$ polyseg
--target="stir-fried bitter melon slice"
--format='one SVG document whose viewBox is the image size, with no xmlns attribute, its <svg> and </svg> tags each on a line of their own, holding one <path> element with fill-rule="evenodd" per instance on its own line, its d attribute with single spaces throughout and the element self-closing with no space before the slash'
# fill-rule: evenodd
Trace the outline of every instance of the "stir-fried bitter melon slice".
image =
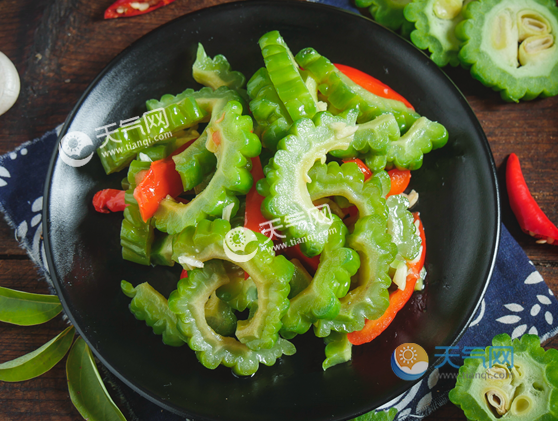
<svg viewBox="0 0 558 421">
<path fill-rule="evenodd" d="M 353 162 L 346 163 L 341 165 L 334 161 L 327 164 L 317 163 L 313 166 L 309 172 L 309 176 L 313 182 L 308 184 L 308 191 L 313 202 L 324 197 L 337 196 L 342 196 L 358 208 L 360 217 L 378 214 L 387 217 L 386 205 L 380 180 L 374 177 L 365 182 L 363 173 L 359 169 L 357 164 Z"/>
<path fill-rule="evenodd" d="M 331 219 L 318 212 L 311 199 L 306 184 L 311 181 L 308 176 L 308 172 L 317 160 L 325 161 L 326 155 L 331 150 L 346 148 L 351 142 L 356 128 L 355 122 L 357 110 L 349 110 L 345 115 L 333 116 L 327 112 L 318 113 L 313 120 L 307 119 L 301 119 L 295 122 L 290 130 L 290 134 L 279 142 L 277 152 L 274 157 L 265 168 L 264 172 L 266 177 L 259 182 L 258 190 L 266 195 L 262 205 L 262 212 L 270 220 L 280 220 L 282 226 L 277 228 L 285 231 L 290 238 L 305 239 L 300 245 L 302 251 L 308 256 L 318 255 L 322 251 L 327 239 L 327 232 L 331 224 Z M 304 223 L 290 223 L 285 219 L 305 215 Z"/>
<path fill-rule="evenodd" d="M 289 283 L 294 271 L 294 266 L 284 256 L 276 256 L 268 238 L 259 233 L 255 233 L 242 227 L 231 230 L 229 221 L 219 219 L 211 221 L 203 219 L 195 226 L 190 226 L 174 237 L 173 250 L 173 259 L 182 264 L 187 270 L 191 267 L 203 267 L 208 260 L 215 259 L 225 260 L 233 262 L 249 274 L 257 289 L 257 309 L 249 320 L 239 320 L 237 324 L 236 335 L 239 340 L 250 348 L 256 350 L 271 348 L 276 344 L 278 337 L 278 332 L 281 327 L 281 320 L 289 305 L 288 296 L 290 288 Z M 230 243 L 235 241 L 237 235 L 240 242 L 255 239 L 246 245 L 243 254 L 234 253 Z"/>
<path fill-rule="evenodd" d="M 242 116 L 242 106 L 237 101 L 230 101 L 223 109 L 219 118 L 215 120 L 211 127 L 206 129 L 207 137 L 207 149 L 217 157 L 217 168 L 213 177 L 205 189 L 190 202 L 186 204 L 177 202 L 169 197 L 162 200 L 154 216 L 155 225 L 159 230 L 172 234 L 180 233 L 185 227 L 195 224 L 208 216 L 221 216 L 224 208 L 234 203 L 233 216 L 239 208 L 238 194 L 246 194 L 252 186 L 252 177 L 247 167 L 250 158 L 259 155 L 261 148 L 261 144 L 257 136 L 252 133 L 252 119 L 248 116 Z"/>
<path fill-rule="evenodd" d="M 390 263 L 394 260 L 397 253 L 397 246 L 391 241 L 391 237 L 387 230 L 387 218 L 379 215 L 373 215 L 358 219 L 352 234 L 347 237 L 347 245 L 359 253 L 361 264 L 358 274 L 358 283 L 356 287 L 348 292 L 341 300 L 341 310 L 334 320 L 320 320 L 315 323 L 315 332 L 318 337 L 327 337 L 332 330 L 347 333 L 362 329 L 366 319 L 376 319 L 381 316 L 389 305 L 388 289 L 391 283 L 388 273 Z"/>
<path fill-rule="evenodd" d="M 270 79 L 266 68 L 260 68 L 252 77 L 247 84 L 248 94 L 251 99 L 249 106 L 253 116 L 257 123 L 257 131 L 261 138 L 263 145 L 274 152 L 277 148 L 277 144 L 281 139 L 287 135 L 292 123 L 292 119 L 286 109 L 278 95 Z"/>
<path fill-rule="evenodd" d="M 397 121 L 401 132 L 404 133 L 420 116 L 400 101 L 380 97 L 364 89 L 342 73 L 327 59 L 311 48 L 301 50 L 295 57 L 300 66 L 310 73 L 318 82 L 318 89 L 330 105 L 332 110 L 335 109 L 341 112 L 348 109 L 359 108 L 358 123 L 365 123 L 383 114 L 389 113 L 393 114 Z"/>
<path fill-rule="evenodd" d="M 234 338 L 220 335 L 211 328 L 205 319 L 205 305 L 210 296 L 220 287 L 228 282 L 228 276 L 221 262 L 216 259 L 205 263 L 203 268 L 195 269 L 189 272 L 189 276 L 179 281 L 177 290 L 172 292 L 169 301 L 170 309 L 178 316 L 178 327 L 191 349 L 195 351 L 199 361 L 207 368 L 214 369 L 221 364 L 232 368 L 236 374 L 246 376 L 251 375 L 257 371 L 260 363 L 267 365 L 273 365 L 280 356 L 294 354 L 296 350 L 294 346 L 286 340 L 279 338 L 270 348 L 254 350 Z"/>
<path fill-rule="evenodd" d="M 388 231 L 392 238 L 392 240 L 397 246 L 398 250 L 398 254 L 397 258 L 403 261 L 413 261 L 418 255 L 420 250 L 421 242 L 420 237 L 417 233 L 412 213 L 408 210 L 409 206 L 409 200 L 403 195 L 392 195 L 386 201 L 389 215 L 388 218 Z"/>
<path fill-rule="evenodd" d="M 297 63 L 288 47 L 278 31 L 270 31 L 260 38 L 259 43 L 269 77 L 275 88 L 277 94 L 293 121 L 303 118 L 311 118 L 317 113 L 317 108 L 315 100 L 310 92 L 301 75 Z"/>
<path fill-rule="evenodd" d="M 320 258 L 320 263 L 314 277 L 308 287 L 291 299 L 289 308 L 282 320 L 283 324 L 280 332 L 283 337 L 290 339 L 296 335 L 306 333 L 313 323 L 320 319 L 331 319 L 338 315 L 340 307 L 339 298 L 346 294 L 350 286 L 351 278 L 358 270 L 360 263 L 359 256 L 355 251 L 345 247 L 345 238 L 347 234 L 347 229 L 343 223 L 337 216 L 333 216 L 334 221 L 331 227 L 327 242 Z"/>
<path fill-rule="evenodd" d="M 179 332 L 177 328 L 177 320 L 176 316 L 169 308 L 167 299 L 146 282 L 134 287 L 128 281 L 121 281 L 121 288 L 125 295 L 133 299 L 130 304 L 130 310 L 135 317 L 139 320 L 144 320 L 148 326 L 152 328 L 154 333 L 162 336 L 163 343 L 172 346 L 180 346 L 185 343 L 184 339 Z"/>
<path fill-rule="evenodd" d="M 189 98 L 194 101 L 204 113 L 204 117 L 200 122 L 208 122 L 207 126 L 200 136 L 186 149 L 179 154 L 173 157 L 176 165 L 176 169 L 180 174 L 185 192 L 192 189 L 202 182 L 207 175 L 214 171 L 217 162 L 214 154 L 207 149 L 208 134 L 213 128 L 215 123 L 222 115 L 224 109 L 229 101 L 235 101 L 243 103 L 241 96 L 235 91 L 223 86 L 214 91 L 213 89 L 206 87 L 198 91 L 192 89 L 188 89 L 176 96 L 168 95 L 164 95 L 160 101 L 154 100 L 147 101 L 146 105 L 149 110 L 164 107 L 169 107 L 173 104 L 180 103 Z"/>
<path fill-rule="evenodd" d="M 196 58 L 192 68 L 193 78 L 199 83 L 205 86 L 211 87 L 213 89 L 217 89 L 223 86 L 235 90 L 241 88 L 244 84 L 246 80 L 244 76 L 241 72 L 232 70 L 230 65 L 225 56 L 220 54 L 211 59 L 206 53 L 203 46 L 200 42 L 198 46 Z"/>
<path fill-rule="evenodd" d="M 347 334 L 333 331 L 324 340 L 326 345 L 325 348 L 325 355 L 326 357 L 322 364 L 322 367 L 324 371 L 331 367 L 351 360 L 352 354 L 352 343 L 347 339 Z"/>
</svg>

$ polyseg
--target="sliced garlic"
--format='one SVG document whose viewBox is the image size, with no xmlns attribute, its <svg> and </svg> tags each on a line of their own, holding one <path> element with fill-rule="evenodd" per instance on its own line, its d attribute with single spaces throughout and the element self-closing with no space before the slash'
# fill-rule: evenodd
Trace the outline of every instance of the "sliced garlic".
<svg viewBox="0 0 558 421">
<path fill-rule="evenodd" d="M 230 203 L 230 204 L 223 208 L 222 215 L 222 219 L 227 221 L 231 221 L 230 220 L 232 214 L 232 211 L 234 207 L 234 203 Z"/>
<path fill-rule="evenodd" d="M 531 62 L 538 61 L 538 56 L 551 49 L 554 45 L 554 37 L 551 34 L 545 35 L 532 36 L 524 40 L 521 44 L 519 48 L 519 60 L 522 65 L 526 65 Z"/>
<path fill-rule="evenodd" d="M 322 101 L 318 101 L 317 104 L 317 110 L 320 111 L 327 111 L 327 103 Z"/>
<path fill-rule="evenodd" d="M 419 198 L 419 194 L 414 189 L 408 194 L 404 194 L 403 192 L 403 196 L 404 196 L 408 199 L 409 203 L 408 209 L 411 209 L 417 202 Z"/>
<path fill-rule="evenodd" d="M 408 273 L 407 265 L 403 262 L 401 262 L 396 271 L 393 278 L 393 282 L 397 285 L 400 290 L 404 290 L 406 286 L 406 281 Z"/>
<path fill-rule="evenodd" d="M 184 255 L 182 255 L 178 257 L 178 261 L 182 266 L 187 265 L 186 269 L 188 270 L 192 270 L 194 268 L 203 268 L 205 264 L 201 261 L 192 256 Z"/>
<path fill-rule="evenodd" d="M 518 13 L 518 20 L 519 42 L 521 42 L 530 36 L 543 35 L 549 34 L 551 31 L 551 27 L 549 21 L 545 17 L 538 13 L 534 11 L 529 10 L 525 10 Z"/>
<path fill-rule="evenodd" d="M 20 91 L 20 79 L 16 68 L 7 56 L 0 52 L 0 115 L 2 115 L 12 107 L 18 98 Z"/>
<path fill-rule="evenodd" d="M 463 7 L 463 0 L 438 0 L 434 3 L 433 8 L 434 13 L 439 19 L 449 20 L 453 19 L 460 14 Z"/>
</svg>

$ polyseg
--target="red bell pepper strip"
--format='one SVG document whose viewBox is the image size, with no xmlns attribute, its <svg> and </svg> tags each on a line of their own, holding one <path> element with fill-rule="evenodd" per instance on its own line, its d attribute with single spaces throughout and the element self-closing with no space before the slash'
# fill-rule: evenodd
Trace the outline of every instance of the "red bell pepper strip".
<svg viewBox="0 0 558 421">
<path fill-rule="evenodd" d="M 365 177 L 365 181 L 372 177 L 373 173 L 372 172 L 366 165 L 363 161 L 358 158 L 353 158 L 355 159 L 346 160 L 342 161 L 346 163 L 351 162 L 355 162 L 358 166 L 359 170 L 363 173 Z"/>
<path fill-rule="evenodd" d="M 104 14 L 104 19 L 108 19 L 124 17 L 130 17 L 145 14 L 169 4 L 176 0 L 141 0 L 137 1 L 123 0 L 118 0 L 108 8 L 107 8 Z"/>
<path fill-rule="evenodd" d="M 294 245 L 296 246 L 286 248 L 282 253 L 284 255 L 290 259 L 296 258 L 300 261 L 311 274 L 315 273 L 319 265 L 320 261 L 320 255 L 315 256 L 310 258 L 305 255 L 302 252 L 299 244 Z"/>
<path fill-rule="evenodd" d="M 180 279 L 187 278 L 188 276 L 188 272 L 184 269 L 183 269 L 180 276 Z"/>
<path fill-rule="evenodd" d="M 419 221 L 419 229 L 422 245 L 421 255 L 417 262 L 411 263 L 407 261 L 408 273 L 405 289 L 403 290 L 398 289 L 390 294 L 389 305 L 384 314 L 379 318 L 375 320 L 366 320 L 363 330 L 348 333 L 348 340 L 354 345 L 359 345 L 370 342 L 382 333 L 391 323 L 397 314 L 409 300 L 414 290 L 415 285 L 420 277 L 420 273 L 424 265 L 426 250 L 426 246 L 424 229 L 421 221 L 418 212 L 413 213 L 415 221 Z"/>
<path fill-rule="evenodd" d="M 170 156 L 164 159 L 152 162 L 150 168 L 144 178 L 136 187 L 134 191 L 134 197 L 138 203 L 141 216 L 145 223 L 150 218 L 151 218 L 157 209 L 161 200 L 168 196 L 175 197 L 183 193 L 183 185 L 179 174 L 176 170 L 174 160 Z"/>
<path fill-rule="evenodd" d="M 102 213 L 117 212 L 122 211 L 128 206 L 125 202 L 125 190 L 109 189 L 101 190 L 94 195 L 92 202 L 94 207 L 96 211 Z"/>
<path fill-rule="evenodd" d="M 516 154 L 512 153 L 508 158 L 506 168 L 506 184 L 511 208 L 517 219 L 522 230 L 526 233 L 534 237 L 540 239 L 537 243 L 557 244 L 558 236 L 558 229 L 548 218 L 540 208 L 531 194 L 523 176 L 518 158 Z"/>
<path fill-rule="evenodd" d="M 377 79 L 363 72 L 352 67 L 340 64 L 334 64 L 336 68 L 355 83 L 372 93 L 383 98 L 392 99 L 402 102 L 410 109 L 414 110 L 414 107 L 401 95 Z"/>
<path fill-rule="evenodd" d="M 257 157 L 251 158 L 252 162 L 252 167 L 251 174 L 253 178 L 253 185 L 246 197 L 246 201 L 245 220 L 244 227 L 256 232 L 266 231 L 266 232 L 262 233 L 273 240 L 273 231 L 268 231 L 265 229 L 269 222 L 263 215 L 261 211 L 261 207 L 264 197 L 258 194 L 256 187 L 257 181 L 264 178 L 263 170 L 259 156 Z"/>
<path fill-rule="evenodd" d="M 393 169 L 388 172 L 391 182 L 391 187 L 390 191 L 387 195 L 387 197 L 403 193 L 408 186 L 411 178 L 411 170 L 405 170 Z"/>
</svg>

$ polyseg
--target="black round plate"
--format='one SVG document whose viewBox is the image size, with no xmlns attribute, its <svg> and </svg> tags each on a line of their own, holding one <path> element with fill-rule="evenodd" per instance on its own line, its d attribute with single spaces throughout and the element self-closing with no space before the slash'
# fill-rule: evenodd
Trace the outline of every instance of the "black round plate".
<svg viewBox="0 0 558 421">
<path fill-rule="evenodd" d="M 237 378 L 224 366 L 212 371 L 202 367 L 188 347 L 169 348 L 128 310 L 129 299 L 119 290 L 122 278 L 135 284 L 147 281 L 164 294 L 174 290 L 181 268 L 145 267 L 122 260 L 119 239 L 121 214 L 97 214 L 90 203 L 95 192 L 104 188 L 118 188 L 125 172 L 106 176 L 97 158 L 79 169 L 65 164 L 54 153 L 45 192 L 46 250 L 50 273 L 69 318 L 103 364 L 135 390 L 165 408 L 196 420 L 262 421 L 288 419 L 292 421 L 345 420 L 382 405 L 413 385 L 396 377 L 390 369 L 390 355 L 400 343 L 413 342 L 425 347 L 433 363 L 436 346 L 450 346 L 463 333 L 486 288 L 495 258 L 500 224 L 495 171 L 489 147 L 480 125 L 465 99 L 442 71 L 412 45 L 368 19 L 332 7 L 302 2 L 253 1 L 223 5 L 183 16 L 150 33 L 119 55 L 94 81 L 73 110 L 61 134 L 79 130 L 95 140 L 99 127 L 143 114 L 145 101 L 169 93 L 176 94 L 189 87 L 199 88 L 190 75 L 197 45 L 201 41 L 209 55 L 225 54 L 233 68 L 250 77 L 263 63 L 257 41 L 266 31 L 279 30 L 294 53 L 309 45 L 335 62 L 354 66 L 382 80 L 407 98 L 420 114 L 446 125 L 451 137 L 446 147 L 426 155 L 422 169 L 413 173 L 412 187 L 420 192 L 419 209 L 426 228 L 428 285 L 397 318 L 396 323 L 372 343 L 354 348 L 353 361 L 322 372 L 323 343 L 310 333 L 294 339 L 298 354 L 283 358 L 271 367 L 262 366 L 252 378 Z"/>
</svg>

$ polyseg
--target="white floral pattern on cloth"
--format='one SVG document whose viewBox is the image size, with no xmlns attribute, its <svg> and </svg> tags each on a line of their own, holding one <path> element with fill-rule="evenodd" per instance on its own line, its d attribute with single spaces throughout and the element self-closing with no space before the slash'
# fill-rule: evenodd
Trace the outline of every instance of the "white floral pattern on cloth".
<svg viewBox="0 0 558 421">
<path fill-rule="evenodd" d="M 550 327 L 554 326 L 555 317 L 551 311 L 546 309 L 553 304 L 553 292 L 548 288 L 548 295 L 544 294 L 536 294 L 536 301 L 531 302 L 527 308 L 520 304 L 516 303 L 512 303 L 504 304 L 504 308 L 516 314 L 509 314 L 501 317 L 496 320 L 500 323 L 512 325 L 517 325 L 514 329 L 511 335 L 512 339 L 518 338 L 525 333 L 539 335 L 538 327 L 534 325 L 534 319 L 538 317 L 543 318 Z M 527 285 L 536 285 L 544 281 L 541 275 L 537 272 L 533 272 L 524 282 Z"/>
<path fill-rule="evenodd" d="M 34 263 L 44 270 L 47 264 L 43 239 L 43 224 L 42 217 L 44 184 L 53 149 L 57 139 L 57 131 L 52 131 L 45 134 L 42 138 L 23 144 L 15 150 L 0 157 L 0 209 L 9 225 L 14 229 L 16 238 L 27 252 Z"/>
</svg>

